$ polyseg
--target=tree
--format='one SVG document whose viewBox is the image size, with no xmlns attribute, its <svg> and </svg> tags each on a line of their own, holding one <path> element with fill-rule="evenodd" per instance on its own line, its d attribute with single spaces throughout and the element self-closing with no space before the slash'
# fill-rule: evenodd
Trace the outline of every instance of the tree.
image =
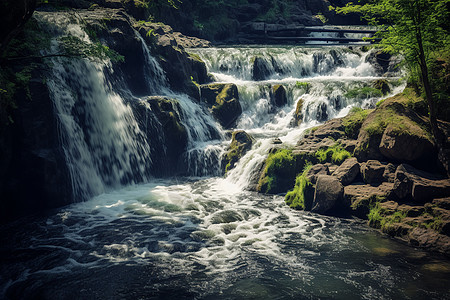
<svg viewBox="0 0 450 300">
<path fill-rule="evenodd" d="M 430 67 L 439 53 L 449 51 L 450 41 L 448 26 L 450 0 L 366 0 L 361 4 L 348 3 L 345 7 L 330 8 L 341 14 L 358 13 L 372 25 L 378 26 L 379 30 L 375 37 L 381 38 L 380 45 L 385 52 L 401 54 L 404 58 L 411 75 L 418 83 L 425 95 L 428 105 L 431 130 L 439 151 L 439 157 L 448 173 L 449 169 L 448 159 L 444 152 L 444 142 L 445 136 L 439 131 L 436 115 L 437 106 L 430 72 Z"/>
</svg>

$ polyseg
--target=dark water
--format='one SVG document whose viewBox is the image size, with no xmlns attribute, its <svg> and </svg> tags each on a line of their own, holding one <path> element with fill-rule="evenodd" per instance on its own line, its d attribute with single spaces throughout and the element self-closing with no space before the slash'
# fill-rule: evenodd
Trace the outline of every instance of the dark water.
<svg viewBox="0 0 450 300">
<path fill-rule="evenodd" d="M 73 205 L 55 212 L 49 216 L 29 218 L 1 227 L 0 298 L 11 299 L 449 299 L 450 276 L 450 262 L 444 258 L 393 241 L 368 228 L 362 221 L 333 218 L 290 210 L 279 196 L 272 197 L 241 191 L 223 178 L 183 182 L 165 181 L 132 187 L 99 196 L 88 202 Z"/>
</svg>

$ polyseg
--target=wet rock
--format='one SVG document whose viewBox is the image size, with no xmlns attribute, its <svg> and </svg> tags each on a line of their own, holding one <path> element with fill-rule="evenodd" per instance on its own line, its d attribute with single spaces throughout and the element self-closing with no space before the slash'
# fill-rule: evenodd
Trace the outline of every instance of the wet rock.
<svg viewBox="0 0 450 300">
<path fill-rule="evenodd" d="M 338 179 L 344 186 L 349 184 L 354 181 L 357 176 L 359 175 L 360 171 L 360 166 L 356 158 L 352 157 L 354 158 L 349 158 L 344 161 L 337 169 L 338 170 L 334 171 L 332 175 Z"/>
<path fill-rule="evenodd" d="M 153 161 L 154 174 L 166 176 L 177 172 L 182 154 L 186 151 L 188 140 L 188 135 L 185 127 L 182 123 L 180 113 L 181 109 L 177 100 L 159 96 L 152 96 L 147 98 L 135 108 L 140 120 L 146 120 L 143 130 L 152 141 L 159 141 L 152 146 L 157 148 L 154 153 L 159 153 L 158 160 Z M 151 113 L 158 120 L 159 124 L 153 124 L 153 118 L 146 115 Z"/>
<path fill-rule="evenodd" d="M 272 144 L 277 145 L 279 145 L 283 143 L 280 138 L 275 138 L 272 140 Z"/>
<path fill-rule="evenodd" d="M 450 237 L 441 234 L 431 229 L 417 227 L 412 229 L 408 235 L 409 241 L 411 245 L 416 246 L 433 249 L 446 254 L 450 253 Z"/>
<path fill-rule="evenodd" d="M 222 164 L 225 168 L 225 173 L 232 169 L 240 158 L 245 155 L 246 152 L 251 149 L 253 142 L 253 138 L 243 130 L 234 131 L 232 135 L 232 141 L 228 149 L 223 158 Z"/>
<path fill-rule="evenodd" d="M 269 62 L 267 61 L 262 57 L 257 56 L 253 59 L 252 66 L 252 76 L 253 80 L 258 81 L 260 81 L 268 79 L 272 74 L 272 69 Z"/>
<path fill-rule="evenodd" d="M 361 172 L 363 179 L 365 183 L 374 184 L 380 183 L 385 180 L 384 179 L 383 175 L 385 171 L 386 167 L 386 166 L 378 161 L 374 160 L 370 160 L 365 163 L 361 163 Z"/>
<path fill-rule="evenodd" d="M 385 170 L 383 174 L 383 178 L 388 182 L 389 182 L 393 183 L 395 180 L 395 173 L 397 168 L 394 164 L 390 163 L 389 162 L 386 166 Z"/>
<path fill-rule="evenodd" d="M 369 54 L 366 58 L 366 62 L 368 62 L 373 66 L 376 71 L 378 75 L 385 75 L 386 73 L 390 74 L 395 73 L 399 71 L 398 66 L 397 66 L 399 62 L 399 58 L 395 57 L 394 57 L 390 54 L 381 50 L 377 51 Z"/>
<path fill-rule="evenodd" d="M 336 204 L 339 201 L 343 198 L 344 188 L 337 178 L 327 175 L 321 175 L 317 177 L 316 188 L 313 202 L 311 211 L 316 213 L 323 214 L 329 212 Z"/>
<path fill-rule="evenodd" d="M 273 105 L 277 107 L 281 107 L 287 104 L 287 99 L 286 90 L 283 85 L 279 84 L 272 86 L 271 92 L 271 101 Z"/>
<path fill-rule="evenodd" d="M 295 111 L 293 119 L 291 123 L 294 127 L 300 126 L 300 125 L 302 122 L 303 118 L 303 114 L 302 109 L 303 111 L 303 105 L 304 101 L 303 99 L 299 99 L 297 102 L 296 107 L 296 111 Z"/>
<path fill-rule="evenodd" d="M 316 114 L 316 120 L 320 122 L 324 122 L 324 121 L 328 120 L 328 116 L 327 105 L 326 103 L 320 103 L 317 109 Z"/>
<path fill-rule="evenodd" d="M 207 104 L 212 114 L 224 128 L 228 128 L 232 127 L 237 119 L 242 113 L 242 109 L 239 100 L 239 96 L 237 86 L 233 84 L 211 84 L 207 85 L 203 85 L 200 87 L 201 91 L 201 96 L 202 102 Z"/>
<path fill-rule="evenodd" d="M 448 210 L 450 210 L 450 197 L 446 197 L 448 198 L 444 198 L 434 199 L 432 202 L 432 204 L 436 205 L 438 207 Z"/>
<path fill-rule="evenodd" d="M 328 121 L 319 127 L 314 131 L 314 137 L 321 139 L 327 138 L 331 138 L 335 140 L 336 140 L 345 136 L 344 127 L 343 129 L 342 123 L 342 119 L 333 119 Z"/>
</svg>

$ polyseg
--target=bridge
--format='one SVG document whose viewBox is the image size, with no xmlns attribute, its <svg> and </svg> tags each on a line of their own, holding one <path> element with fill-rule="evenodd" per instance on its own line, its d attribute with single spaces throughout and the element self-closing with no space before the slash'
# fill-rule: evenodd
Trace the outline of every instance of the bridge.
<svg viewBox="0 0 450 300">
<path fill-rule="evenodd" d="M 349 28 L 334 26 L 335 27 L 325 26 L 316 26 L 290 25 L 272 24 L 261 22 L 255 22 L 244 28 L 245 34 L 241 36 L 246 39 L 264 43 L 264 42 L 273 43 L 279 43 L 283 42 L 290 43 L 294 42 L 298 43 L 315 42 L 327 42 L 343 44 L 348 43 L 359 43 L 363 42 L 367 44 L 378 42 L 378 39 L 367 40 L 362 37 L 346 37 L 345 34 L 360 34 L 370 38 L 377 32 L 377 30 L 371 29 L 365 29 L 350 27 Z M 334 36 L 310 36 L 311 32 L 326 33 L 338 33 Z"/>
</svg>

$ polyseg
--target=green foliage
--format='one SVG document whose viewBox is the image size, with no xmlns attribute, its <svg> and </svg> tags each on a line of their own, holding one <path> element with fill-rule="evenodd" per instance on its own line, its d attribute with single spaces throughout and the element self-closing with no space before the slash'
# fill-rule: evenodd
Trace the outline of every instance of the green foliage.
<svg viewBox="0 0 450 300">
<path fill-rule="evenodd" d="M 343 119 L 342 124 L 344 128 L 344 130 L 347 136 L 351 138 L 357 138 L 360 129 L 363 123 L 368 115 L 371 111 L 372 110 L 364 110 L 358 107 L 353 107 L 347 116 Z"/>
<path fill-rule="evenodd" d="M 358 4 L 348 3 L 345 7 L 333 8 L 338 14 L 359 13 L 372 25 L 378 26 L 379 30 L 374 38 L 381 38 L 380 45 L 385 52 L 401 54 L 404 59 L 409 70 L 412 81 L 416 83 L 420 90 L 425 93 L 430 111 L 430 119 L 434 132 L 437 126 L 435 121 L 436 113 L 436 102 L 440 99 L 448 99 L 448 90 L 444 89 L 443 95 L 439 92 L 442 80 L 434 77 L 432 67 L 436 60 L 437 53 L 449 52 L 450 46 L 450 33 L 448 27 L 450 0 L 368 0 Z M 448 82 L 443 86 L 448 86 Z"/>
<path fill-rule="evenodd" d="M 316 157 L 320 163 L 331 162 L 335 164 L 339 165 L 346 159 L 352 156 L 351 155 L 350 153 L 344 149 L 342 147 L 339 143 L 337 143 L 333 146 L 325 149 L 319 149 L 315 154 Z"/>
<path fill-rule="evenodd" d="M 90 59 L 97 59 L 102 60 L 109 59 L 114 62 L 124 62 L 124 57 L 120 55 L 115 51 L 104 45 L 99 42 L 93 43 L 89 43 L 84 41 L 77 37 L 73 36 L 65 36 L 59 38 L 60 43 L 64 50 L 64 55 L 68 56 L 79 57 Z"/>
<path fill-rule="evenodd" d="M 407 215 L 407 211 L 397 211 L 393 212 L 387 211 L 380 206 L 378 201 L 370 210 L 368 216 L 369 224 L 370 226 L 384 230 L 390 225 L 397 223 L 401 223 L 405 219 Z"/>
<path fill-rule="evenodd" d="M 352 99 L 365 99 L 375 97 L 379 97 L 383 96 L 381 90 L 371 87 L 369 87 L 365 86 L 367 87 L 357 88 L 348 91 L 344 96 L 347 98 Z"/>
<path fill-rule="evenodd" d="M 307 94 L 311 86 L 311 84 L 307 82 L 303 82 L 297 81 L 296 83 L 296 87 L 298 88 L 302 88 L 306 90 Z"/>
<path fill-rule="evenodd" d="M 312 185 L 305 176 L 311 168 L 312 164 L 307 164 L 305 167 L 303 172 L 296 177 L 294 189 L 290 191 L 286 194 L 285 199 L 286 204 L 295 209 L 300 209 L 305 210 L 305 193 L 307 188 L 312 186 Z"/>
<path fill-rule="evenodd" d="M 324 24 L 328 22 L 328 20 L 322 13 L 319 13 L 313 17 L 319 20 Z"/>
</svg>

